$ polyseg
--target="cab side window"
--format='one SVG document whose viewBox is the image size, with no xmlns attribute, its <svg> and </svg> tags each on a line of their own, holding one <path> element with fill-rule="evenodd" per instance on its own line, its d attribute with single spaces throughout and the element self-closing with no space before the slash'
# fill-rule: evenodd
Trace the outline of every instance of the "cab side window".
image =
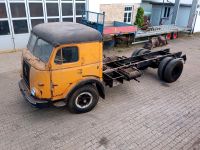
<svg viewBox="0 0 200 150">
<path fill-rule="evenodd" d="M 57 51 L 57 52 L 54 62 L 57 64 L 70 63 L 79 61 L 78 60 L 78 48 L 74 46 L 75 47 L 65 47 Z"/>
</svg>

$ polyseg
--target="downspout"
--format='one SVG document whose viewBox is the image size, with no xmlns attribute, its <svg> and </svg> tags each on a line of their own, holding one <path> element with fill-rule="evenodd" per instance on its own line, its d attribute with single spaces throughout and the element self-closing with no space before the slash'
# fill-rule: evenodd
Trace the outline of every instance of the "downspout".
<svg viewBox="0 0 200 150">
<path fill-rule="evenodd" d="M 164 0 L 163 1 L 162 8 L 161 9 L 160 20 L 159 25 L 163 24 L 162 23 L 162 17 L 164 5 Z"/>
</svg>

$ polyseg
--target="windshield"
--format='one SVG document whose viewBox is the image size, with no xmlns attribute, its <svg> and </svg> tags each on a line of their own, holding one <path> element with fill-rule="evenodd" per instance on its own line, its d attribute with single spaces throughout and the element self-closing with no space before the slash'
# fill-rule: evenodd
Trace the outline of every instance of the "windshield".
<svg viewBox="0 0 200 150">
<path fill-rule="evenodd" d="M 37 37 L 33 34 L 32 33 L 29 39 L 29 41 L 27 47 L 32 53 L 33 51 L 33 49 L 37 39 Z"/>
<path fill-rule="evenodd" d="M 38 38 L 33 34 L 31 34 L 28 44 L 28 46 L 27 46 L 31 53 L 42 61 L 46 63 L 47 61 L 48 63 L 48 61 L 53 49 L 53 46 L 47 42 L 43 40 Z"/>
</svg>

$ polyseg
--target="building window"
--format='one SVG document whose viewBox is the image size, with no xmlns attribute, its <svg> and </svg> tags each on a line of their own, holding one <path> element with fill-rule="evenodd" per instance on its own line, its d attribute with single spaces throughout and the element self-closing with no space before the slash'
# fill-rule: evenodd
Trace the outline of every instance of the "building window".
<svg viewBox="0 0 200 150">
<path fill-rule="evenodd" d="M 59 22 L 59 18 L 50 18 L 49 17 L 48 22 Z"/>
<path fill-rule="evenodd" d="M 165 7 L 164 12 L 164 16 L 162 17 L 167 18 L 170 16 L 170 12 L 171 8 L 169 7 Z"/>
<path fill-rule="evenodd" d="M 73 18 L 69 17 L 71 18 L 63 18 L 63 21 L 66 22 L 73 22 Z"/>
<path fill-rule="evenodd" d="M 85 3 L 76 3 L 76 15 L 82 15 L 83 11 L 85 11 Z"/>
<path fill-rule="evenodd" d="M 81 23 L 82 19 L 82 17 L 76 17 L 76 21 L 77 23 Z"/>
<path fill-rule="evenodd" d="M 44 19 L 31 19 L 31 22 L 32 28 L 36 25 L 43 23 L 44 23 Z"/>
<path fill-rule="evenodd" d="M 13 3 L 10 3 L 11 14 L 12 18 L 11 17 L 14 31 L 14 34 L 19 34 L 28 33 L 28 29 L 27 18 L 26 19 L 27 15 L 26 14 L 25 3 L 21 3 L 21 2 L 16 3 L 12 2 Z"/>
<path fill-rule="evenodd" d="M 9 35 L 10 33 L 8 21 L 0 21 L 0 35 Z"/>
<path fill-rule="evenodd" d="M 124 10 L 124 22 L 127 23 L 131 23 L 132 19 L 132 15 L 133 7 L 131 6 L 126 6 Z"/>
<path fill-rule="evenodd" d="M 57 64 L 68 63 L 77 62 L 78 60 L 78 48 L 74 46 L 72 47 L 67 47 L 63 48 L 57 52 L 54 62 Z"/>
<path fill-rule="evenodd" d="M 29 3 L 30 12 L 30 16 L 33 17 L 42 17 L 43 15 L 43 8 L 42 3 Z"/>
<path fill-rule="evenodd" d="M 13 20 L 14 32 L 16 34 L 27 33 L 28 31 L 27 20 Z"/>
<path fill-rule="evenodd" d="M 0 18 L 7 18 L 6 7 L 5 8 L 5 3 L 0 3 Z"/>
<path fill-rule="evenodd" d="M 58 5 L 58 3 L 48 3 L 46 4 L 47 12 L 47 16 L 59 16 Z"/>
<path fill-rule="evenodd" d="M 59 22 L 60 20 L 59 10 L 58 6 L 59 8 L 58 2 L 54 2 L 57 0 L 52 0 L 52 2 L 50 2 L 46 3 L 47 17 L 47 21 L 50 22 Z"/>
<path fill-rule="evenodd" d="M 62 3 L 62 16 L 72 16 L 73 14 L 73 10 L 72 3 Z"/>
<path fill-rule="evenodd" d="M 25 4 L 23 3 L 10 3 L 11 13 L 13 18 L 26 17 Z"/>
</svg>

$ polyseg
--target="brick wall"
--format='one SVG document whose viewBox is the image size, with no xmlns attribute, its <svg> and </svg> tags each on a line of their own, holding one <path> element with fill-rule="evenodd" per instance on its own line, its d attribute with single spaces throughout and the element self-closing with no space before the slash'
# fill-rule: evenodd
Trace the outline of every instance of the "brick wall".
<svg viewBox="0 0 200 150">
<path fill-rule="evenodd" d="M 108 23 L 115 21 L 118 21 L 123 22 L 124 20 L 124 9 L 126 5 L 124 4 L 101 4 L 100 6 L 100 10 L 101 12 L 105 12 L 106 16 L 105 17 L 105 22 Z M 140 4 L 134 4 L 133 7 L 132 19 L 132 23 L 134 23 L 136 14 L 137 12 L 138 7 L 139 9 Z"/>
</svg>

